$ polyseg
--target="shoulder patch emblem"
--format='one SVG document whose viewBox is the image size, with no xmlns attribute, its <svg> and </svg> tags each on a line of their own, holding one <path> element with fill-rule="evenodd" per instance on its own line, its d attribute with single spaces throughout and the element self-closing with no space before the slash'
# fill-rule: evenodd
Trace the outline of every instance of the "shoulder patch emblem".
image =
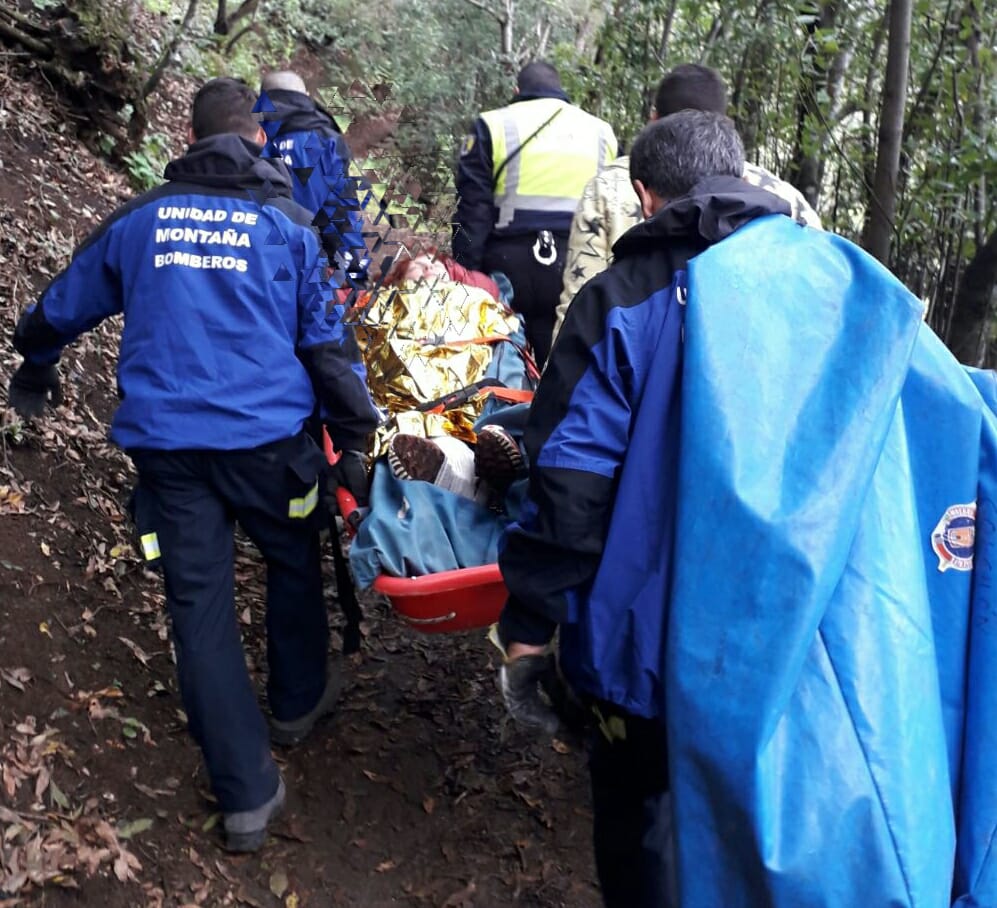
<svg viewBox="0 0 997 908">
<path fill-rule="evenodd" d="M 975 502 L 968 504 L 952 505 L 947 509 L 931 534 L 931 544 L 939 560 L 938 570 L 942 572 L 951 569 L 962 571 L 972 571 L 975 540 L 975 527 L 977 506 Z"/>
<path fill-rule="evenodd" d="M 473 150 L 475 143 L 475 136 L 473 133 L 466 136 L 463 141 L 461 148 L 460 155 L 464 156 L 468 154 Z"/>
</svg>

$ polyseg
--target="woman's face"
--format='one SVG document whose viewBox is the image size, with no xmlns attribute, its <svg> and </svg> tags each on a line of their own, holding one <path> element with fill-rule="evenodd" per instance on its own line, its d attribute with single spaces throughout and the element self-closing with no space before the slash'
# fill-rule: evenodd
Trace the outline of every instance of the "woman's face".
<svg viewBox="0 0 997 908">
<path fill-rule="evenodd" d="M 409 262 L 403 274 L 403 279 L 417 281 L 421 279 L 425 280 L 446 279 L 449 275 L 443 264 L 427 255 L 420 255 Z"/>
</svg>

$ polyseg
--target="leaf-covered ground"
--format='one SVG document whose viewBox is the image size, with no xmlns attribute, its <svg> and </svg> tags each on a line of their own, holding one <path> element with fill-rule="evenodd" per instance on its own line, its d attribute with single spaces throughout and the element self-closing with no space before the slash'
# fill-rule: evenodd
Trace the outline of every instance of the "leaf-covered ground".
<svg viewBox="0 0 997 908">
<path fill-rule="evenodd" d="M 178 698 L 159 583 L 141 569 L 123 510 L 132 479 L 128 461 L 104 440 L 112 408 L 117 324 L 109 323 L 74 347 L 62 361 L 68 402 L 56 415 L 25 427 L 3 409 L 0 430 L 0 906 L 334 906 L 597 906 L 590 852 L 590 812 L 583 755 L 576 742 L 537 742 L 510 728 L 495 700 L 493 656 L 479 634 L 422 638 L 403 628 L 381 601 L 368 603 L 364 653 L 342 665 L 346 683 L 342 708 L 304 747 L 278 755 L 290 787 L 289 810 L 259 855 L 234 857 L 219 849 L 218 821 Z M 3 387 L 17 359 L 8 340 L 17 314 L 57 270 L 98 219 L 131 194 L 125 179 L 79 145 L 44 85 L 26 80 L 3 58 L 0 62 L 0 377 Z M 263 573 L 252 547 L 240 546 L 237 568 L 239 610 L 250 668 L 261 690 L 265 673 L 262 631 Z M 176 84 L 163 92 L 157 128 L 178 136 L 190 87 Z"/>
</svg>

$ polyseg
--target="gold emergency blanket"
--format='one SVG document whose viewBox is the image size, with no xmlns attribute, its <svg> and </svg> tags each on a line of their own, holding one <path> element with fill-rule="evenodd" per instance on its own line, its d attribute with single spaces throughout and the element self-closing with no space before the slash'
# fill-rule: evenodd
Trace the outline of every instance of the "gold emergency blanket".
<svg viewBox="0 0 997 908">
<path fill-rule="evenodd" d="M 389 438 L 399 432 L 429 437 L 446 434 L 474 442 L 472 426 L 482 409 L 483 399 L 473 399 L 443 413 L 422 413 L 414 408 L 470 386 L 484 377 L 493 356 L 495 343 L 517 331 L 518 321 L 503 305 L 482 289 L 444 281 L 415 283 L 407 281 L 361 299 L 356 334 L 365 362 L 374 401 L 394 416 L 377 434 L 374 455 L 382 453 Z"/>
</svg>

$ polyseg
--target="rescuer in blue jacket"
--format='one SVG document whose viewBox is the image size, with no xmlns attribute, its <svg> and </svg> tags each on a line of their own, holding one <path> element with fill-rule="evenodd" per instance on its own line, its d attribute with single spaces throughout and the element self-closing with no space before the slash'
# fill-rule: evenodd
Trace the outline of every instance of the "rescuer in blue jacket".
<svg viewBox="0 0 997 908">
<path fill-rule="evenodd" d="M 236 520 L 261 551 L 267 563 L 268 694 L 273 741 L 296 744 L 334 704 L 337 684 L 327 669 L 328 632 L 319 555 L 320 493 L 324 456 L 304 428 L 318 408 L 336 446 L 345 451 L 339 479 L 362 494 L 364 439 L 378 424 L 374 406 L 349 354 L 340 310 L 334 306 L 311 216 L 290 198 L 291 178 L 282 164 L 258 156 L 265 137 L 253 114 L 257 95 L 242 81 L 215 78 L 196 93 L 188 153 L 167 165 L 166 183 L 117 210 L 78 248 L 71 262 L 18 321 L 13 344 L 26 359 L 10 381 L 9 403 L 24 415 L 37 415 L 60 389 L 56 364 L 64 347 L 109 316 L 125 313 L 118 365 L 119 402 L 110 437 L 131 456 L 140 478 L 132 505 L 145 559 L 162 567 L 174 638 L 180 689 L 191 732 L 202 749 L 231 850 L 255 850 L 265 842 L 267 824 L 284 804 L 285 787 L 270 752 L 271 738 L 248 675 L 234 607 L 233 526 Z"/>
<path fill-rule="evenodd" d="M 650 123 L 633 143 L 629 170 L 646 219 L 615 243 L 613 264 L 582 288 L 568 312 L 531 409 L 524 438 L 530 462 L 530 502 L 525 516 L 508 531 L 499 562 L 510 595 L 498 625 L 498 639 L 507 657 L 499 677 L 504 699 L 514 719 L 553 731 L 557 721 L 538 697 L 538 684 L 550 679 L 553 665 L 548 645 L 560 624 L 560 663 L 573 688 L 594 709 L 598 722 L 591 753 L 596 863 L 606 905 L 616 908 L 663 908 L 674 905 L 665 725 L 656 701 L 625 696 L 657 667 L 662 639 L 633 639 L 613 616 L 588 599 L 594 587 L 612 589 L 614 571 L 638 571 L 656 615 L 665 614 L 671 567 L 669 555 L 675 516 L 682 322 L 686 262 L 757 217 L 791 213 L 787 201 L 743 181 L 744 149 L 731 121 L 717 113 L 687 110 Z M 625 550 L 607 550 L 609 527 L 616 520 L 631 528 Z M 642 560 L 638 539 L 662 541 L 651 559 Z"/>
<path fill-rule="evenodd" d="M 293 174 L 293 198 L 315 216 L 313 222 L 319 230 L 331 264 L 345 272 L 348 282 L 355 286 L 365 281 L 369 257 L 363 236 L 363 216 L 357 195 L 356 179 L 349 175 L 350 151 L 333 117 L 309 96 L 304 82 L 298 74 L 290 71 L 268 73 L 263 77 L 261 106 L 266 120 L 265 128 L 270 139 L 264 150 L 264 157 L 275 156 L 283 158 Z"/>
</svg>

